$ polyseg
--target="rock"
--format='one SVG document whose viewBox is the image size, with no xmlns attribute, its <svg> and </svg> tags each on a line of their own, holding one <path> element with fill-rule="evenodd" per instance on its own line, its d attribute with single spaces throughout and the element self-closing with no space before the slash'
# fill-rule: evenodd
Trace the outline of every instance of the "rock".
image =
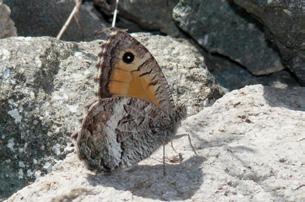
<svg viewBox="0 0 305 202">
<path fill-rule="evenodd" d="M 11 12 L 8 6 L 4 5 L 2 0 L 0 0 L 0 39 L 12 36 L 17 36 L 17 31 L 13 21 L 11 20 L 10 15 Z"/>
<path fill-rule="evenodd" d="M 71 150 L 68 136 L 76 130 L 85 110 L 85 106 L 94 100 L 98 85 L 93 82 L 97 72 L 95 67 L 100 49 L 99 41 L 76 43 L 59 41 L 48 37 L 26 38 L 22 37 L 1 39 L 0 54 L 0 168 L 0 179 L 2 186 L 0 186 L 0 197 L 5 197 L 37 177 L 49 172 L 56 161 L 65 157 Z M 213 101 L 222 94 L 211 75 L 206 68 L 203 57 L 187 40 L 178 40 L 170 37 L 143 35 L 134 35 L 146 45 L 156 57 L 165 73 L 173 90 L 173 94 L 178 102 L 184 102 L 187 106 L 190 114 L 194 114 Z"/>
<path fill-rule="evenodd" d="M 5 3 L 10 6 L 12 13 L 12 17 L 15 22 L 20 36 L 57 36 L 62 27 L 73 9 L 75 5 L 74 0 L 63 0 L 59 1 L 55 0 L 31 0 L 27 1 L 11 0 L 4 0 Z M 73 19 L 62 38 L 63 40 L 74 41 L 87 41 L 96 39 L 95 31 L 100 31 L 102 27 L 108 26 L 108 24 L 102 20 L 97 12 L 95 12 L 91 4 L 87 2 L 81 6 L 80 12 L 77 18 L 79 25 Z"/>
<path fill-rule="evenodd" d="M 216 101 L 214 105 L 206 108 L 199 113 L 186 119 L 177 133 L 189 133 L 199 155 L 195 157 L 186 136 L 175 139 L 173 144 L 183 157 L 183 161 L 179 163 L 173 158 L 177 155 L 170 147 L 166 146 L 167 165 L 165 177 L 162 173 L 162 148 L 150 157 L 131 168 L 115 172 L 110 175 L 96 174 L 88 171 L 73 153 L 55 166 L 52 172 L 14 194 L 6 201 L 13 202 L 28 200 L 33 201 L 104 201 L 113 200 L 114 195 L 118 201 L 149 201 L 153 200 L 170 201 L 176 200 L 183 201 L 305 201 L 304 187 L 305 163 L 304 157 L 305 151 L 304 129 L 305 125 L 305 88 L 281 89 L 257 85 L 230 92 Z"/>
<path fill-rule="evenodd" d="M 166 0 L 168 1 L 160 0 L 125 0 L 119 2 L 119 15 L 124 18 L 136 23 L 145 30 L 158 31 L 174 36 L 180 35 L 180 32 L 178 28 L 172 18 L 172 11 L 174 7 L 178 2 L 178 0 Z M 93 0 L 95 4 L 101 9 L 101 11 L 109 15 L 112 15 L 115 6 L 116 0 L 105 1 L 103 0 Z"/>
<path fill-rule="evenodd" d="M 180 28 L 190 35 L 192 37 L 204 48 L 209 52 L 224 56 L 238 63 L 254 75 L 264 75 L 280 71 L 285 67 L 281 64 L 281 60 L 276 50 L 270 46 L 270 42 L 266 41 L 264 33 L 255 21 L 247 16 L 241 9 L 229 1 L 217 0 L 209 0 L 203 1 L 199 0 L 187 1 L 181 0 L 174 9 L 173 12 L 173 16 Z"/>
<path fill-rule="evenodd" d="M 197 113 L 206 106 L 208 106 L 223 95 L 223 92 L 215 81 L 214 77 L 210 73 L 206 67 L 204 58 L 197 48 L 187 41 L 183 39 L 178 39 L 170 37 L 165 37 L 157 35 L 149 35 L 141 33 L 134 35 L 138 40 L 148 48 L 151 53 L 155 56 L 158 63 L 161 67 L 168 81 L 171 85 L 174 98 L 178 103 L 188 105 L 188 114 L 191 115 Z M 154 41 L 152 44 L 151 40 Z"/>
<path fill-rule="evenodd" d="M 304 0 L 300 1 L 292 0 L 294 1 L 286 1 L 282 0 L 278 1 L 271 1 L 273 2 L 266 1 L 234 0 L 234 2 L 258 19 L 258 20 L 264 27 L 268 37 L 278 48 L 280 51 L 284 62 L 300 81 L 305 86 L 305 56 L 304 52 L 305 44 L 305 20 L 304 22 L 305 14 L 305 4 Z"/>
<path fill-rule="evenodd" d="M 204 54 L 206 61 L 207 66 L 209 70 L 215 77 L 220 86 L 224 88 L 226 92 L 244 87 L 247 85 L 262 84 L 266 86 L 270 86 L 280 88 L 284 88 L 291 87 L 300 86 L 300 85 L 294 76 L 289 71 L 285 70 L 278 72 L 273 73 L 269 75 L 261 76 L 255 76 L 249 73 L 246 69 L 239 65 L 228 60 L 226 60 L 222 57 L 217 56 L 208 54 Z"/>
</svg>

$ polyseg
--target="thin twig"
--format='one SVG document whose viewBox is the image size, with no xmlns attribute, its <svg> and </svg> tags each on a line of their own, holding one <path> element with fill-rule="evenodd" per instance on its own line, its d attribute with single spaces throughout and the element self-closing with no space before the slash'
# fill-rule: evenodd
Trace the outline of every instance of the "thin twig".
<svg viewBox="0 0 305 202">
<path fill-rule="evenodd" d="M 83 0 L 76 0 L 75 5 L 70 15 L 62 28 L 56 38 L 57 39 L 59 40 L 62 36 L 68 27 L 71 22 L 73 17 L 74 17 L 75 14 L 79 12 L 82 1 Z"/>
<path fill-rule="evenodd" d="M 119 0 L 116 0 L 116 3 L 114 12 L 113 16 L 112 27 L 115 27 L 116 20 L 118 11 L 118 8 Z"/>
</svg>

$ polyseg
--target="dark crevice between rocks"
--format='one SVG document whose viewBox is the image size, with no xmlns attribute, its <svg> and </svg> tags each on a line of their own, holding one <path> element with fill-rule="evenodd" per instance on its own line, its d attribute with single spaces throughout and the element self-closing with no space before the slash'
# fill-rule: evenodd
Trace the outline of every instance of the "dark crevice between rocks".
<svg viewBox="0 0 305 202">
<path fill-rule="evenodd" d="M 212 57 L 217 56 L 218 56 L 226 60 L 228 60 L 233 63 L 239 65 L 237 66 L 242 66 L 241 64 L 233 60 L 229 57 L 213 51 L 214 52 L 211 52 L 206 48 L 202 46 L 198 43 L 196 39 L 194 39 L 192 35 L 182 29 L 178 26 L 179 30 L 181 31 L 183 35 L 182 36 L 186 39 L 191 42 L 192 46 L 193 44 L 205 58 L 206 60 L 206 56 L 209 55 Z M 247 67 L 242 67 L 245 68 Z"/>
<path fill-rule="evenodd" d="M 293 74 L 289 68 L 285 68 L 285 69 L 279 72 L 276 72 L 264 75 L 255 75 L 250 72 L 246 67 L 227 56 L 216 52 L 209 52 L 206 48 L 202 47 L 197 44 L 197 46 L 196 46 L 201 52 L 205 58 L 205 61 L 209 71 L 213 74 L 215 78 L 220 85 L 222 85 L 222 82 L 218 80 L 216 73 L 217 75 L 217 73 L 215 69 L 218 64 L 214 62 L 216 61 L 214 60 L 219 60 L 219 59 L 223 61 L 223 63 L 227 63 L 237 67 L 241 70 L 245 72 L 252 77 L 259 80 L 262 79 L 267 79 L 271 76 L 277 73 L 284 72 L 288 74 L 295 82 L 299 86 L 301 85 L 297 77 Z M 269 85 L 262 81 L 260 82 L 256 82 L 252 81 L 252 83 L 249 78 L 245 78 L 245 80 L 249 80 L 249 82 L 247 85 L 254 84 L 258 84 Z M 242 85 L 238 88 L 234 88 L 237 89 L 244 87 L 246 85 Z M 223 67 L 225 70 L 227 65 L 223 65 Z M 191 40 L 195 43 L 197 42 L 193 39 Z M 291 82 L 287 78 L 287 83 Z M 231 90 L 235 90 L 233 89 L 228 89 Z"/>
<path fill-rule="evenodd" d="M 293 70 L 295 69 L 292 61 L 295 53 L 299 52 L 300 44 L 302 44 L 303 38 L 299 31 L 293 32 L 294 22 L 288 22 L 287 19 L 283 17 L 282 19 L 287 21 L 283 24 L 290 25 L 288 28 L 281 26 L 275 27 L 269 25 L 276 23 L 284 23 L 277 21 L 281 18 L 277 17 L 277 16 L 282 14 L 285 10 L 293 9 L 289 6 L 291 1 L 280 1 L 280 4 L 276 3 L 272 3 L 267 6 L 261 6 L 260 9 L 264 12 L 260 13 L 255 6 L 250 6 L 250 4 L 245 3 L 249 7 L 243 7 L 243 3 L 239 1 L 230 0 L 230 4 L 232 5 L 232 8 L 237 7 L 246 15 L 250 17 L 257 26 L 257 27 L 263 31 L 265 35 L 266 41 L 271 48 L 278 53 L 281 59 L 282 64 L 286 67 L 286 70 L 291 76 L 300 86 L 304 86 L 304 81 L 303 79 L 295 75 L 299 75 Z M 297 19 L 302 19 L 302 15 L 301 8 L 300 4 L 295 3 L 297 6 L 293 10 L 295 15 L 291 18 L 297 21 Z M 269 17 L 264 14 L 269 13 Z M 296 5 L 293 2 L 292 5 Z M 300 25 L 297 22 L 296 25 Z M 304 75 L 301 72 L 300 75 Z"/>
<path fill-rule="evenodd" d="M 220 85 L 221 86 L 225 88 L 224 91 L 226 91 L 226 87 L 221 85 L 221 81 L 218 80 L 214 68 L 217 64 L 214 63 L 215 58 L 217 60 L 221 59 L 225 63 L 227 62 L 232 64 L 238 67 L 245 72 L 253 77 L 253 79 L 258 79 L 265 78 L 279 72 L 274 72 L 269 74 L 263 75 L 257 76 L 259 75 L 255 75 L 248 70 L 247 67 L 227 56 L 215 51 L 210 51 L 206 48 L 198 44 L 197 40 L 193 38 L 194 37 L 182 29 L 178 26 L 177 26 L 178 28 L 181 32 L 183 37 L 189 40 L 201 53 L 205 58 L 205 60 L 207 67 L 210 72 L 214 76 L 216 80 Z M 231 1 L 233 0 L 229 0 L 230 5 L 231 5 L 233 10 L 241 17 L 248 21 L 249 23 L 253 23 L 260 30 L 266 34 L 264 28 L 264 26 L 258 22 L 258 20 L 253 17 L 244 10 L 245 9 L 240 8 Z M 290 69 L 286 67 L 284 70 L 280 71 L 281 72 L 287 72 L 300 87 L 301 84 L 298 78 L 292 73 Z M 269 47 L 271 48 L 280 55 L 281 55 L 279 50 L 277 46 L 269 40 L 266 35 L 266 41 Z M 253 82 L 255 83 L 250 83 L 246 84 L 246 85 L 255 84 L 260 84 L 267 85 L 262 82 Z M 240 87 L 232 89 L 227 89 L 230 91 L 235 89 L 239 89 L 245 86 L 245 85 L 240 85 Z M 281 56 L 281 60 L 284 65 L 286 63 L 285 62 Z M 176 24 L 177 25 L 177 21 Z"/>
<path fill-rule="evenodd" d="M 188 39 L 188 41 L 190 41 L 192 45 L 194 45 L 200 53 L 204 56 L 206 65 L 211 74 L 215 76 L 216 81 L 220 84 L 216 77 L 213 73 L 213 68 L 210 67 L 214 65 L 211 61 L 212 61 L 211 58 L 218 57 L 219 57 L 225 61 L 228 61 L 233 63 L 250 73 L 247 69 L 237 62 L 226 56 L 218 53 L 211 53 L 204 47 L 200 46 L 196 40 L 196 39 L 193 38 L 193 36 L 186 32 L 182 29 L 179 27 L 178 27 L 182 34 L 184 38 Z M 220 99 L 223 96 L 219 96 Z"/>
<path fill-rule="evenodd" d="M 270 48 L 280 56 L 280 51 L 276 45 L 270 41 L 266 34 L 264 25 L 259 22 L 255 17 L 250 14 L 244 9 L 240 7 L 233 2 L 233 0 L 228 0 L 228 2 L 234 13 L 249 23 L 254 24 L 257 29 L 264 33 L 266 42 L 268 47 Z M 253 76 L 258 77 L 260 77 L 260 75 L 255 75 L 248 70 L 247 67 L 236 61 L 230 58 L 230 57 L 214 51 L 210 51 L 211 54 L 217 56 L 224 58 L 225 60 L 229 60 L 231 62 L 247 71 L 247 72 Z M 261 75 L 262 76 L 267 76 L 272 74 L 273 73 L 269 74 Z"/>
<path fill-rule="evenodd" d="M 268 86 L 277 81 L 284 84 L 288 86 L 301 86 L 300 82 L 299 82 L 297 77 L 291 72 L 289 68 L 285 68 L 285 69 L 278 72 L 274 72 L 269 74 L 261 75 L 255 75 L 250 72 L 246 67 L 226 56 L 221 54 L 205 52 L 203 53 L 206 60 L 206 63 L 210 72 L 214 75 L 217 81 L 224 87 L 230 91 L 231 90 L 239 89 L 247 85 L 251 85 L 260 84 Z M 227 71 L 232 70 L 235 68 L 235 72 L 239 68 L 239 72 L 244 72 L 239 75 L 233 72 L 232 75 L 234 75 L 240 79 L 240 86 L 235 85 L 235 88 L 228 88 L 223 82 L 219 80 L 219 75 L 222 71 L 225 75 Z M 231 78 L 232 85 L 234 86 L 234 79 Z M 221 60 L 223 62 L 217 62 L 217 60 Z M 220 65 L 220 68 L 216 67 Z"/>
<path fill-rule="evenodd" d="M 235 4 L 233 0 L 227 0 L 233 12 L 241 18 L 248 22 L 253 24 L 262 32 L 264 32 L 264 26 L 254 17 L 247 12 L 247 11 L 236 4 Z"/>
<path fill-rule="evenodd" d="M 305 86 L 304 84 L 305 80 L 297 76 L 297 71 L 302 70 L 302 68 L 299 68 L 295 69 L 295 66 L 293 60 L 295 60 L 295 58 L 298 58 L 298 54 L 296 53 L 304 51 L 298 44 L 302 44 L 302 41 L 294 41 L 291 43 L 287 44 L 280 40 L 277 40 L 273 38 L 277 38 L 268 27 L 266 27 L 265 32 L 265 33 L 269 39 L 273 39 L 272 44 L 277 45 L 276 50 L 278 50 L 278 51 L 281 56 L 281 61 L 293 78 L 297 81 L 300 86 Z M 300 75 L 305 74 L 300 72 L 299 71 Z"/>
<path fill-rule="evenodd" d="M 285 69 L 296 82 L 301 86 L 305 86 L 303 83 L 302 85 L 302 80 L 301 82 L 300 78 L 297 77 L 296 74 L 295 74 L 290 70 L 292 69 L 286 68 Z"/>
<path fill-rule="evenodd" d="M 227 61 L 235 65 L 244 70 L 252 76 L 257 78 L 261 78 L 273 75 L 274 73 L 278 73 L 277 72 L 269 73 L 271 74 L 260 75 L 256 75 L 251 72 L 244 66 L 238 62 L 225 55 L 215 52 L 209 52 L 205 51 L 204 55 L 206 59 L 207 63 L 211 64 L 213 62 L 209 61 L 214 58 L 220 58 L 225 61 Z M 286 68 L 283 70 L 280 71 L 284 71 L 288 73 L 289 73 L 289 75 L 293 77 L 297 80 L 297 77 L 287 68 Z M 209 68 L 210 64 L 208 67 L 211 72 L 212 74 L 213 70 L 211 67 Z"/>
<path fill-rule="evenodd" d="M 244 66 L 238 62 L 232 59 L 228 56 L 215 52 L 206 52 L 206 53 L 205 57 L 207 58 L 211 57 L 212 58 L 220 58 L 225 61 L 227 61 L 234 64 L 235 65 L 244 70 L 251 75 L 257 77 L 257 75 L 255 75 L 246 68 L 246 66 Z M 209 68 L 210 71 L 214 71 L 213 70 Z"/>
</svg>

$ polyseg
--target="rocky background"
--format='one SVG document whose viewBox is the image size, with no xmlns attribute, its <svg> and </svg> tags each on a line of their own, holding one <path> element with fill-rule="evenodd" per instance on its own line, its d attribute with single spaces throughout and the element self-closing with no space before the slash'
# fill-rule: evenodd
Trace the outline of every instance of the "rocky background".
<svg viewBox="0 0 305 202">
<path fill-rule="evenodd" d="M 12 36 L 16 36 L 17 35 L 15 25 L 14 27 L 14 22 L 11 20 L 10 15 L 10 9 L 7 5 L 3 4 L 3 2 L 4 1 L 0 0 L 0 39 L 3 38 Z"/>
<path fill-rule="evenodd" d="M 120 0 L 117 27 L 126 28 L 142 43 L 147 47 L 156 58 L 169 82 L 176 102 L 187 104 L 189 116 L 177 133 L 190 133 L 199 155 L 195 156 L 187 143 L 187 137 L 173 141 L 184 160 L 174 164 L 175 152 L 168 147 L 167 177 L 163 177 L 161 172 L 160 151 L 131 169 L 110 176 L 96 175 L 86 170 L 76 157 L 69 136 L 78 128 L 87 104 L 95 98 L 96 85 L 93 80 L 96 75 L 95 66 L 100 45 L 103 41 L 103 35 L 96 33 L 111 24 L 115 0 L 85 0 L 78 14 L 60 40 L 54 39 L 75 5 L 74 0 L 0 0 L 0 200 L 17 201 L 85 201 L 111 200 L 114 195 L 119 199 L 129 201 L 164 200 L 224 201 L 305 201 L 305 195 L 305 54 L 305 0 Z"/>
</svg>

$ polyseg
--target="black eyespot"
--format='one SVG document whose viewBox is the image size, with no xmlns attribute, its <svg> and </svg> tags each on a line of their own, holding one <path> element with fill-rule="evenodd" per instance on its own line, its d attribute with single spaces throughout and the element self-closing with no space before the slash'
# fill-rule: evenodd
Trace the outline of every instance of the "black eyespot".
<svg viewBox="0 0 305 202">
<path fill-rule="evenodd" d="M 126 52 L 125 54 L 124 52 L 123 58 L 122 58 L 125 63 L 129 64 L 133 62 L 134 60 L 134 54 L 130 52 Z"/>
</svg>

